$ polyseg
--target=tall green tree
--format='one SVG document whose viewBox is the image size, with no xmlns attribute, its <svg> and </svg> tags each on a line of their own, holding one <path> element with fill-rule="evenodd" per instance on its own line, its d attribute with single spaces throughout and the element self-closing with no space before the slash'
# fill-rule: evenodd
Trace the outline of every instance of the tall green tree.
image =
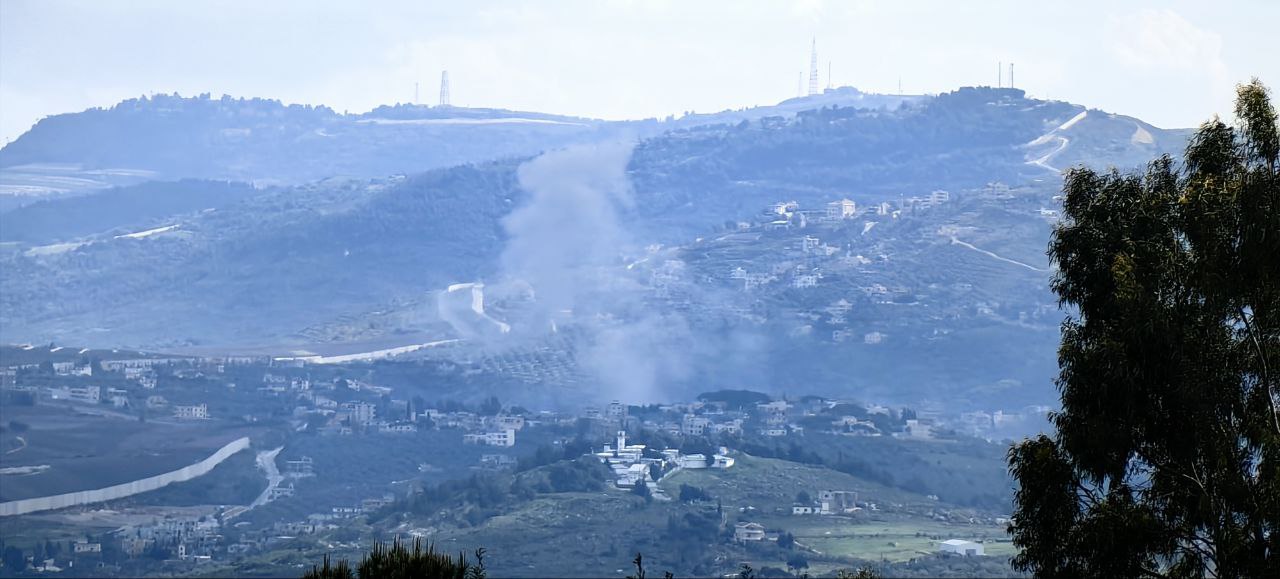
<svg viewBox="0 0 1280 579">
<path fill-rule="evenodd" d="M 1203 124 L 1190 141 L 1181 165 L 1166 156 L 1151 163 L 1143 174 L 1099 173 L 1078 167 L 1065 175 L 1064 218 L 1053 234 L 1048 254 L 1058 267 L 1051 287 L 1074 314 L 1063 323 L 1057 384 L 1063 408 L 1051 417 L 1056 432 L 1017 443 L 1009 453 L 1010 471 L 1018 482 L 1011 534 L 1019 552 L 1012 561 L 1015 568 L 1044 577 L 1280 577 L 1280 269 L 1280 179 L 1276 112 L 1266 89 L 1257 79 L 1239 87 L 1233 125 L 1214 119 Z"/>
</svg>

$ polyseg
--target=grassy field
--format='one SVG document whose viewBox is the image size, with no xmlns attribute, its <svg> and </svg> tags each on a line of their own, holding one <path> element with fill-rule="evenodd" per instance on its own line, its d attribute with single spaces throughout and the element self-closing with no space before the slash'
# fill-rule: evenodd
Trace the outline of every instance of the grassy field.
<svg viewBox="0 0 1280 579">
<path fill-rule="evenodd" d="M 961 525 L 902 517 L 893 517 L 888 520 L 869 520 L 859 515 L 850 518 L 802 516 L 764 519 L 761 523 L 783 529 L 793 534 L 799 543 L 829 557 L 847 557 L 874 560 L 903 561 L 936 553 L 939 541 L 948 539 L 983 540 L 987 556 L 1010 557 L 1014 551 L 1003 526 L 991 525 Z"/>
<path fill-rule="evenodd" d="M 660 485 L 674 497 L 680 484 L 698 486 L 721 501 L 726 509 L 739 519 L 763 524 L 769 533 L 790 532 L 802 546 L 812 549 L 811 557 L 836 560 L 830 568 L 841 567 L 840 561 L 850 558 L 895 561 L 903 561 L 936 553 L 938 541 L 956 538 L 987 541 L 984 547 L 990 557 L 1009 557 L 1013 552 L 1011 544 L 1002 541 L 1008 538 L 1004 526 L 988 522 L 954 522 L 972 516 L 979 521 L 989 520 L 968 509 L 951 506 L 898 489 L 891 488 L 828 469 L 811 467 L 780 460 L 740 456 L 735 467 L 725 470 L 682 470 L 669 477 Z M 796 494 L 802 490 L 813 496 L 823 489 L 858 491 L 858 501 L 878 504 L 878 511 L 863 510 L 850 516 L 794 516 L 789 514 Z M 933 520 L 931 513 L 944 510 L 953 515 L 948 521 Z"/>
<path fill-rule="evenodd" d="M 789 513 L 798 493 L 803 490 L 815 498 L 819 490 L 838 490 L 857 491 L 859 500 L 902 507 L 931 508 L 936 503 L 918 495 L 825 468 L 809 466 L 782 460 L 736 455 L 736 465 L 729 469 L 682 470 L 673 474 L 661 483 L 662 488 L 674 497 L 682 483 L 702 488 L 721 501 L 726 508 L 745 508 L 761 514 L 774 514 Z"/>
</svg>

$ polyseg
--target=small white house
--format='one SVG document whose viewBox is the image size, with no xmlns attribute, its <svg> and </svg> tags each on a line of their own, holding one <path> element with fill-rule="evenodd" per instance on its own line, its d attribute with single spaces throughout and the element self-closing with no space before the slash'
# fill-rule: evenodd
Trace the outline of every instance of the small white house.
<svg viewBox="0 0 1280 579">
<path fill-rule="evenodd" d="M 734 534 L 735 540 L 739 542 L 756 541 L 762 541 L 765 537 L 765 531 L 763 526 L 757 523 L 747 522 L 740 522 L 735 525 Z"/>
<path fill-rule="evenodd" d="M 942 541 L 939 546 L 939 552 L 946 553 L 951 553 L 966 556 L 984 556 L 984 549 L 982 544 L 966 540 L 956 539 L 949 539 L 951 540 Z"/>
</svg>

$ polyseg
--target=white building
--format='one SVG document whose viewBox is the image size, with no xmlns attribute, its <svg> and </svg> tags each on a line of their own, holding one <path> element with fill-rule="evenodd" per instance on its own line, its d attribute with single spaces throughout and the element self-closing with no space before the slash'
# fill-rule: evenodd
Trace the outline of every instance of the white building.
<svg viewBox="0 0 1280 579">
<path fill-rule="evenodd" d="M 699 436 L 703 435 L 705 431 L 711 424 L 710 419 L 692 414 L 685 414 L 682 420 L 681 433 L 685 435 Z"/>
<path fill-rule="evenodd" d="M 498 429 L 503 430 L 521 430 L 525 425 L 525 420 L 523 416 L 513 415 L 500 415 L 495 418 L 495 423 Z"/>
<path fill-rule="evenodd" d="M 794 288 L 801 289 L 816 287 L 820 278 L 820 274 L 802 274 L 794 276 L 792 283 Z"/>
<path fill-rule="evenodd" d="M 465 434 L 463 439 L 464 443 L 473 444 L 483 444 L 493 446 L 506 447 L 510 447 L 514 446 L 516 439 L 516 431 L 511 429 L 501 431 L 478 434 Z"/>
<path fill-rule="evenodd" d="M 73 546 L 73 552 L 77 554 L 86 553 L 101 553 L 102 548 L 100 543 L 93 542 L 77 541 Z"/>
<path fill-rule="evenodd" d="M 58 362 L 52 364 L 54 370 L 57 375 L 70 376 L 88 376 L 92 375 L 92 366 L 87 364 L 80 364 L 76 362 Z"/>
<path fill-rule="evenodd" d="M 850 513 L 857 510 L 856 501 L 857 493 L 852 491 L 821 490 L 818 494 L 819 507 L 818 512 L 823 515 L 842 514 Z"/>
<path fill-rule="evenodd" d="M 939 552 L 946 553 L 951 553 L 966 556 L 984 556 L 984 548 L 982 544 L 966 540 L 956 539 L 949 539 L 951 540 L 942 541 L 939 546 Z"/>
<path fill-rule="evenodd" d="M 828 220 L 835 221 L 847 219 L 854 217 L 857 211 L 857 207 L 854 201 L 847 199 L 841 199 L 843 200 L 831 202 L 826 205 L 825 215 Z"/>
<path fill-rule="evenodd" d="M 704 469 L 708 467 L 705 455 L 699 453 L 680 456 L 678 460 L 678 463 L 681 468 L 692 469 Z"/>
<path fill-rule="evenodd" d="M 86 386 L 82 387 L 74 387 L 68 388 L 68 398 L 73 401 L 89 404 L 98 404 L 101 399 L 101 389 L 97 386 Z"/>
<path fill-rule="evenodd" d="M 756 541 L 762 541 L 765 537 L 764 527 L 758 523 L 744 522 L 740 522 L 735 525 L 734 532 L 734 539 L 739 542 Z"/>
<path fill-rule="evenodd" d="M 414 433 L 418 431 L 417 427 L 414 423 L 399 421 L 397 422 L 383 423 L 379 424 L 379 433 L 400 434 Z"/>
<path fill-rule="evenodd" d="M 209 419 L 207 404 L 199 404 L 197 405 L 184 405 L 174 406 L 174 414 L 175 418 L 186 419 Z"/>
<path fill-rule="evenodd" d="M 376 406 L 370 403 L 358 402 L 352 403 L 343 403 L 342 408 L 348 412 L 348 417 L 353 424 L 364 424 L 372 421 L 376 414 Z"/>
</svg>

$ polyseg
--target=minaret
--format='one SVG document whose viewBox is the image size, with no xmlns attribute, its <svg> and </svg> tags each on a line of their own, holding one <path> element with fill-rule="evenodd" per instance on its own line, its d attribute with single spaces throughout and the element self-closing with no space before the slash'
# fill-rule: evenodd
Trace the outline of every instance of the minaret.
<svg viewBox="0 0 1280 579">
<path fill-rule="evenodd" d="M 810 71 L 808 90 L 808 94 L 812 96 L 818 94 L 819 90 L 818 67 L 818 61 L 816 49 L 816 38 L 814 38 L 812 42 L 811 54 Z"/>
<path fill-rule="evenodd" d="M 447 107 L 451 106 L 450 101 L 450 97 L 449 74 L 447 70 L 442 72 L 439 102 L 439 106 L 443 107 Z"/>
</svg>

